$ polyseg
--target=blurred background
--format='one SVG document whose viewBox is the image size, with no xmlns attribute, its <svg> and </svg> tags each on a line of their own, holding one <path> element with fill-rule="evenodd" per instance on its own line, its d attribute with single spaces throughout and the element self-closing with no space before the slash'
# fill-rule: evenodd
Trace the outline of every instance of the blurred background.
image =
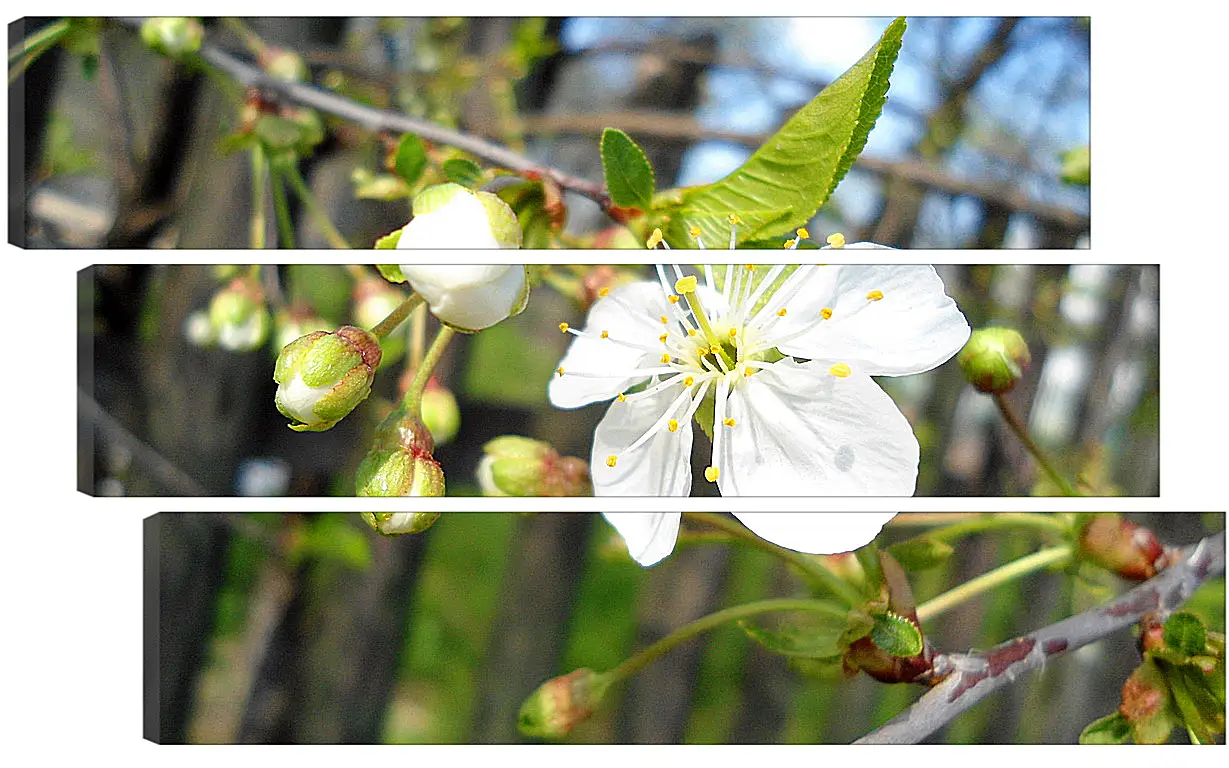
<svg viewBox="0 0 1229 768">
<path fill-rule="evenodd" d="M 406 295 L 367 266 L 299 265 L 259 268 L 255 279 L 248 267 L 188 265 L 101 265 L 79 272 L 79 404 L 78 487 L 86 493 L 109 495 L 353 495 L 355 469 L 371 444 L 373 429 L 395 403 L 406 370 L 411 323 L 391 336 L 372 396 L 328 433 L 295 433 L 274 406 L 273 362 L 282 345 L 313 328 L 295 324 L 302 315 L 330 330 L 348 322 L 370 328 Z M 1031 348 L 1032 364 L 1006 399 L 1059 468 L 1087 495 L 1151 495 L 1159 493 L 1158 267 L 1152 266 L 1074 265 L 938 265 L 940 277 L 974 329 L 1002 324 L 1019 330 Z M 562 454 L 589 460 L 594 428 L 608 406 L 603 403 L 576 410 L 555 409 L 547 400 L 547 384 L 570 339 L 557 329 L 563 320 L 581 328 L 592 286 L 646 275 L 644 266 L 552 266 L 534 271 L 539 280 L 525 312 L 476 335 L 455 337 L 436 372 L 438 383 L 455 397 L 460 429 L 451 441 L 435 440 L 450 495 L 477 495 L 475 473 L 485 443 L 505 433 L 547 440 Z M 954 358 L 924 375 L 877 379 L 911 421 L 922 449 L 918 495 L 1057 495 L 1057 489 L 1039 480 L 1034 462 L 1006 427 L 992 399 L 967 385 Z M 238 273 L 262 284 L 271 328 L 258 347 L 244 353 L 193 344 L 194 324 Z M 710 447 L 697 430 L 694 496 L 716 492 L 702 476 Z M 362 310 L 376 293 L 386 298 L 373 319 Z"/>
<path fill-rule="evenodd" d="M 718 609 L 777 595 L 799 594 L 799 582 L 775 558 L 757 549 L 721 544 L 688 544 L 651 570 L 632 563 L 613 529 L 597 514 L 446 513 L 423 535 L 386 538 L 373 534 L 356 514 L 252 514 L 164 513 L 146 520 L 146 644 L 147 732 L 166 742 L 517 743 L 516 715 L 522 701 L 544 681 L 581 667 L 605 670 L 684 624 Z M 889 720 L 924 692 L 924 686 L 878 684 L 866 676 L 834 680 L 805 674 L 751 641 L 736 625 L 727 625 L 675 648 L 608 696 L 604 707 L 571 734 L 574 743 L 847 743 Z M 1067 656 L 987 699 L 929 739 L 941 743 L 1074 743 L 1085 725 L 1117 708 L 1123 682 L 1140 660 L 1135 640 L 1126 629 Z M 922 626 L 939 651 L 984 649 L 1097 605 L 1130 587 L 1102 571 L 1038 574 L 987 593 Z M 909 577 L 919 603 L 1040 546 L 1035 534 L 981 533 L 962 540 L 947 563 Z M 1224 528 L 1225 514 L 1129 514 L 1127 518 L 1150 527 L 1167 545 L 1187 545 Z M 1224 577 L 1203 586 L 1187 604 L 1214 629 L 1224 631 Z M 877 539 L 885 545 L 919 533 L 901 515 Z"/>
<path fill-rule="evenodd" d="M 315 84 L 365 103 L 397 109 L 510 147 L 541 163 L 600 182 L 599 134 L 607 125 L 624 129 L 645 149 L 657 172 L 658 188 L 714 182 L 735 168 L 794 112 L 860 58 L 875 42 L 891 19 L 847 18 L 511 18 L 250 18 L 243 22 L 264 41 L 302 54 Z M 910 18 L 887 103 L 862 157 L 811 226 L 812 232 L 914 248 L 1087 248 L 1089 228 L 1090 23 L 1084 18 L 917 18 Z M 246 221 L 252 209 L 247 154 L 223 155 L 218 144 L 237 127 L 243 89 L 224 78 L 173 66 L 143 46 L 133 30 L 106 25 L 95 66 L 57 48 L 42 56 L 10 90 L 10 112 L 24 115 L 24 130 L 11 133 L 11 148 L 25 157 L 10 168 L 10 241 L 33 247 L 247 248 Z M 354 171 L 383 171 L 384 148 L 372 135 L 330 119 L 327 139 L 301 167 L 310 186 L 351 244 L 363 248 L 407 221 L 406 201 L 355 200 Z M 593 203 L 569 192 L 567 232 L 590 235 L 609 223 Z M 206 19 L 206 39 L 249 59 L 243 41 L 231 25 Z M 299 247 L 326 248 L 328 244 L 296 209 Z M 10 47 L 52 21 L 26 18 L 9 26 Z"/>
</svg>

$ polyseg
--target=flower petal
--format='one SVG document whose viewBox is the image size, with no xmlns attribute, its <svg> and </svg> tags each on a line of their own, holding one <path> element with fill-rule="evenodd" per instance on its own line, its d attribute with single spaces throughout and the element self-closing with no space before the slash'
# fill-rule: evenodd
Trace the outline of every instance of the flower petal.
<svg viewBox="0 0 1229 768">
<path fill-rule="evenodd" d="M 630 512 L 608 513 L 603 512 L 603 516 L 618 532 L 625 542 L 630 556 L 643 566 L 651 566 L 662 560 L 674 550 L 681 521 L 681 512 Z"/>
<path fill-rule="evenodd" d="M 841 378 L 814 364 L 801 365 L 788 358 L 741 380 L 731 392 L 727 414 L 736 422 L 721 444 L 719 487 L 723 495 L 913 495 L 920 450 L 910 425 L 888 395 L 869 377 L 856 369 Z"/>
<path fill-rule="evenodd" d="M 735 516 L 748 528 L 762 538 L 780 546 L 809 554 L 833 554 L 852 551 L 866 545 L 878 535 L 882 528 L 896 513 L 885 512 L 735 512 Z"/>
<path fill-rule="evenodd" d="M 799 357 L 854 364 L 867 375 L 900 375 L 924 372 L 938 366 L 956 354 L 969 338 L 971 329 L 953 300 L 945 294 L 942 281 L 930 265 L 846 265 L 839 267 L 833 289 L 830 318 L 816 323 L 812 331 L 779 346 L 782 352 Z"/>
<path fill-rule="evenodd" d="M 595 431 L 590 471 L 595 495 L 642 495 L 687 496 L 691 488 L 690 458 L 692 443 L 692 430 L 686 415 L 687 400 L 679 406 L 675 404 L 680 390 L 676 387 L 668 387 L 655 394 L 613 402 Z M 680 426 L 674 433 L 662 428 L 643 444 L 632 450 L 627 449 L 660 421 L 672 407 L 675 411 L 671 416 L 678 419 Z M 608 466 L 608 458 L 613 455 L 618 458 L 615 466 Z"/>
<path fill-rule="evenodd" d="M 555 407 L 572 408 L 613 398 L 634 384 L 644 380 L 647 375 L 630 373 L 653 361 L 656 355 L 638 347 L 662 347 L 658 339 L 664 328 L 659 318 L 670 311 L 657 282 L 642 281 L 619 287 L 593 305 L 587 318 L 585 331 L 590 335 L 574 337 L 559 367 L 564 369 L 564 375 L 554 375 L 548 387 L 549 400 Z M 602 331 L 607 331 L 610 337 L 605 339 L 598 337 Z"/>
</svg>

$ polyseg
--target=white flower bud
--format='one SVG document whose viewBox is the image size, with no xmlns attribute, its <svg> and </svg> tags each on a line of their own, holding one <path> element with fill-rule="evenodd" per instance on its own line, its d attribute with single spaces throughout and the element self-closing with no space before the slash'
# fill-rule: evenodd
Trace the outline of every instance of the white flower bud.
<svg viewBox="0 0 1229 768">
<path fill-rule="evenodd" d="M 402 264 L 400 269 L 414 290 L 426 300 L 433 314 L 441 321 L 461 331 L 474 332 L 491 326 L 523 310 L 527 303 L 529 290 L 525 266 L 521 265 L 410 265 Z"/>
<path fill-rule="evenodd" d="M 521 244 L 521 231 L 512 209 L 496 195 L 486 192 L 475 192 L 452 182 L 428 188 L 415 196 L 413 203 L 414 218 L 402 230 L 397 245 L 398 249 L 449 248 L 519 248 Z"/>
</svg>

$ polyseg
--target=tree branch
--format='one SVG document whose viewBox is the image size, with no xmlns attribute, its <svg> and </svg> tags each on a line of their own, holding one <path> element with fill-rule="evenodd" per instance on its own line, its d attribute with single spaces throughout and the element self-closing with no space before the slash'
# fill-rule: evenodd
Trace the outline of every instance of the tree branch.
<svg viewBox="0 0 1229 768">
<path fill-rule="evenodd" d="M 934 662 L 935 673 L 944 679 L 905 711 L 880 728 L 855 742 L 859 744 L 907 744 L 918 743 L 991 694 L 1017 680 L 1023 673 L 1043 667 L 1048 660 L 1091 643 L 1135 623 L 1152 611 L 1166 613 L 1178 608 L 1205 581 L 1225 571 L 1225 532 L 1206 538 L 1181 553 L 1176 561 L 1160 574 L 1105 605 L 1069 618 L 1025 636 L 1012 640 L 980 653 L 937 655 Z"/>
<path fill-rule="evenodd" d="M 355 123 L 374 132 L 413 133 L 425 139 L 467 151 L 501 167 L 524 173 L 536 173 L 549 178 L 561 187 L 576 192 L 597 202 L 606 210 L 613 205 L 603 185 L 562 172 L 549 166 L 541 165 L 509 149 L 475 137 L 394 111 L 374 108 L 304 83 L 282 81 L 271 77 L 255 66 L 243 61 L 209 42 L 204 42 L 198 52 L 201 58 L 242 85 L 258 89 L 275 101 L 290 102 L 315 109 Z M 138 31 L 143 20 L 126 18 L 116 21 Z"/>
</svg>

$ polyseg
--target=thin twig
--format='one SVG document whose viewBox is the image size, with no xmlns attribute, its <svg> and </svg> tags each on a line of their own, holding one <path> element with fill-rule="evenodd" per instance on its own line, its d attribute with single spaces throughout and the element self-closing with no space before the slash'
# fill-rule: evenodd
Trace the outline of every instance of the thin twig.
<svg viewBox="0 0 1229 768">
<path fill-rule="evenodd" d="M 933 667 L 942 681 L 896 718 L 856 742 L 860 744 L 907 744 L 918 743 L 994 692 L 1019 679 L 1024 673 L 1041 668 L 1051 659 L 1089 644 L 1136 623 L 1151 612 L 1167 613 L 1181 606 L 1201 584 L 1225 571 L 1225 532 L 1206 538 L 1183 552 L 1180 559 L 1155 577 L 1106 604 L 980 653 L 937 655 Z"/>
<path fill-rule="evenodd" d="M 589 181 L 537 163 L 511 150 L 476 137 L 394 111 L 374 108 L 304 83 L 282 81 L 271 77 L 258 68 L 241 60 L 212 44 L 207 42 L 202 44 L 199 54 L 204 61 L 225 73 L 244 86 L 258 88 L 271 98 L 313 108 L 353 122 L 374 132 L 386 132 L 394 134 L 413 133 L 425 139 L 457 148 L 483 158 L 500 167 L 523 173 L 536 173 L 551 179 L 562 188 L 574 191 L 599 203 L 605 211 L 612 203 L 602 184 Z M 131 28 L 139 29 L 142 19 L 122 18 L 115 21 Z"/>
</svg>

